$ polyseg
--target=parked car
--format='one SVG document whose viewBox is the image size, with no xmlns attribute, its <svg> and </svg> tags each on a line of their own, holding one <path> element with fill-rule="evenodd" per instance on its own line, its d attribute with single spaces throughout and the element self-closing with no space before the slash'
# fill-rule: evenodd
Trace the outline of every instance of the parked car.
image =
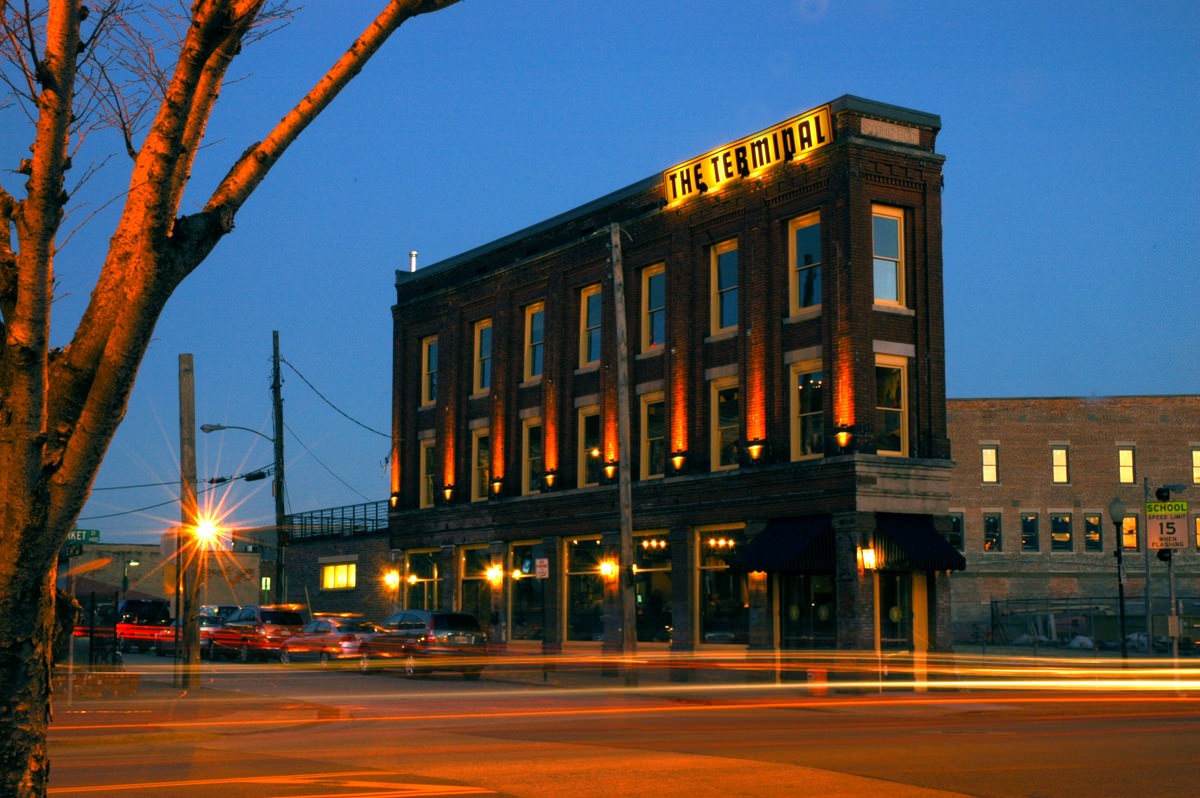
<svg viewBox="0 0 1200 798">
<path fill-rule="evenodd" d="M 153 647 L 158 633 L 171 622 L 170 603 L 164 599 L 126 599 L 119 602 L 116 623 L 117 648 L 124 653 L 135 647 L 148 652 Z"/>
<path fill-rule="evenodd" d="M 474 615 L 461 612 L 414 610 L 403 610 L 392 615 L 380 625 L 380 631 L 360 643 L 360 662 L 364 671 L 392 662 L 401 664 L 407 676 L 416 676 L 436 669 L 460 671 L 466 679 L 479 679 L 487 659 L 487 637 Z"/>
<path fill-rule="evenodd" d="M 284 641 L 298 633 L 305 623 L 299 605 L 288 604 L 284 605 L 254 605 L 242 607 L 221 626 L 214 629 L 212 637 L 212 656 L 214 660 L 224 656 L 247 662 L 254 659 L 276 658 Z"/>
<path fill-rule="evenodd" d="M 206 604 L 201 606 L 199 611 L 201 615 L 208 615 L 215 616 L 224 621 L 229 619 L 241 609 L 240 605 L 233 604 L 223 605 L 212 605 Z"/>
<path fill-rule="evenodd" d="M 280 649 L 280 659 L 284 664 L 312 659 L 325 666 L 332 661 L 360 658 L 360 644 L 379 630 L 373 623 L 352 616 L 331 614 L 316 616 L 295 635 L 284 641 Z"/>
<path fill-rule="evenodd" d="M 215 630 L 224 624 L 222 619 L 214 615 L 207 615 L 201 614 L 198 619 L 199 623 L 199 653 L 201 658 L 212 658 L 212 640 Z M 177 619 L 168 626 L 160 630 L 156 635 L 153 646 L 154 653 L 159 656 L 173 655 L 176 651 L 177 635 L 177 630 L 180 625 Z"/>
</svg>

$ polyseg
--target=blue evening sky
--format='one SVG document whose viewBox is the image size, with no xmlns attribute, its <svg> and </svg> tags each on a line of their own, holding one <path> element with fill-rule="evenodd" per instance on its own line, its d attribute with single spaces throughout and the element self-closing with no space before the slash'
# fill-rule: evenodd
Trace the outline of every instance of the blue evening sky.
<svg viewBox="0 0 1200 798">
<path fill-rule="evenodd" d="M 77 526 L 102 530 L 103 540 L 152 541 L 177 521 L 179 354 L 195 355 L 197 423 L 237 424 L 271 434 L 270 365 L 272 330 L 281 333 L 288 510 L 295 512 L 383 499 L 388 495 L 387 437 L 389 425 L 393 284 L 414 248 L 424 266 L 516 231 L 847 93 L 941 115 L 938 150 L 945 155 L 944 248 L 948 387 L 950 397 L 1196 393 L 1200 388 L 1200 262 L 1196 248 L 1200 202 L 1200 4 L 1193 2 L 900 2 L 896 0 L 611 0 L 467 1 L 404 26 L 330 110 L 306 131 L 239 215 L 236 229 L 178 292 L 161 319 L 121 429 L 95 484 L 102 489 L 159 482 L 155 487 L 95 491 Z M 239 152 L 260 138 L 353 39 L 379 2 L 309 2 L 289 27 L 246 50 L 231 72 L 245 79 L 226 86 L 185 205 L 197 207 Z M 111 226 L 112 209 L 98 204 L 121 190 L 124 164 L 112 163 L 84 192 L 97 216 L 68 243 L 57 264 L 56 343 L 64 343 L 85 302 Z M 199 436 L 200 478 L 241 473 L 271 463 L 271 446 L 257 435 L 234 431 Z M 269 525 L 273 514 L 269 479 L 218 489 L 234 526 Z M 5 121 L 0 136 L 11 169 L 26 142 Z"/>
</svg>

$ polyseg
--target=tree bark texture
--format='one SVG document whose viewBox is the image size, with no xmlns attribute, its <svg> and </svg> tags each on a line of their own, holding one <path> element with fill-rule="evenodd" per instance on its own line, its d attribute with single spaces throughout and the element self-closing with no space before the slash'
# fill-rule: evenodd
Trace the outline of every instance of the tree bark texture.
<svg viewBox="0 0 1200 798">
<path fill-rule="evenodd" d="M 21 46 L 5 50 L 10 85 L 29 86 L 26 109 L 32 119 L 30 153 L 8 153 L 26 177 L 23 194 L 0 187 L 0 418 L 0 796 L 45 796 L 50 772 L 45 745 L 51 702 L 56 557 L 86 500 L 103 457 L 126 410 L 136 374 L 167 298 L 233 228 L 234 216 L 286 150 L 406 19 L 452 6 L 458 0 L 395 0 L 388 2 L 354 44 L 263 140 L 248 147 L 199 212 L 178 216 L 180 203 L 228 68 L 263 12 L 264 0 L 196 0 L 178 29 L 185 32 L 160 105 L 136 151 L 125 137 L 133 159 L 125 203 L 87 307 L 68 345 L 57 352 L 49 347 L 55 244 L 69 199 L 64 190 L 77 110 L 77 66 L 85 56 L 83 28 L 93 37 L 122 10 L 114 2 L 88 14 L 79 0 L 48 0 L 42 14 L 0 2 L 4 38 Z"/>
</svg>

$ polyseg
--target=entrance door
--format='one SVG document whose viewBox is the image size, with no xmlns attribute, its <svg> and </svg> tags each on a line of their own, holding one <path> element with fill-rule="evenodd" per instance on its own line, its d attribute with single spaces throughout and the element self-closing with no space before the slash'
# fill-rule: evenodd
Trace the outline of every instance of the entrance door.
<svg viewBox="0 0 1200 798">
<path fill-rule="evenodd" d="M 831 649 L 836 647 L 836 626 L 834 580 L 832 574 L 780 574 L 781 649 Z"/>
<path fill-rule="evenodd" d="M 878 594 L 880 646 L 882 650 L 913 649 L 913 606 L 912 601 L 913 591 L 912 574 L 908 572 L 878 572 L 879 596 Z"/>
</svg>

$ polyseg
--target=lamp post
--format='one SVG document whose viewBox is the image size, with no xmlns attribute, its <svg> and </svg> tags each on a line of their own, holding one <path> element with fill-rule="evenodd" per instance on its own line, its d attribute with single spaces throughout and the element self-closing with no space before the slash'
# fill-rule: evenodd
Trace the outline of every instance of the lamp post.
<svg viewBox="0 0 1200 798">
<path fill-rule="evenodd" d="M 287 600 L 285 581 L 286 577 L 285 559 L 286 537 L 284 530 L 285 520 L 284 495 L 284 465 L 282 439 L 280 427 L 282 423 L 277 423 L 276 437 L 272 437 L 252 428 L 236 425 L 212 424 L 203 424 L 200 428 L 203 433 L 207 433 L 235 429 L 253 433 L 272 443 L 274 455 L 273 470 L 273 482 L 276 552 L 275 598 L 277 602 L 283 602 Z"/>
<path fill-rule="evenodd" d="M 135 559 L 130 560 L 125 560 L 123 565 L 121 589 L 122 597 L 125 597 L 129 589 L 129 568 L 139 566 L 140 562 Z"/>
<path fill-rule="evenodd" d="M 1114 529 L 1116 542 L 1115 555 L 1117 561 L 1118 575 L 1119 628 L 1121 657 L 1124 661 L 1128 656 L 1126 634 L 1126 617 L 1124 587 L 1125 579 L 1123 565 L 1123 528 L 1126 511 L 1126 504 L 1117 496 L 1110 502 L 1108 510 Z"/>
</svg>

